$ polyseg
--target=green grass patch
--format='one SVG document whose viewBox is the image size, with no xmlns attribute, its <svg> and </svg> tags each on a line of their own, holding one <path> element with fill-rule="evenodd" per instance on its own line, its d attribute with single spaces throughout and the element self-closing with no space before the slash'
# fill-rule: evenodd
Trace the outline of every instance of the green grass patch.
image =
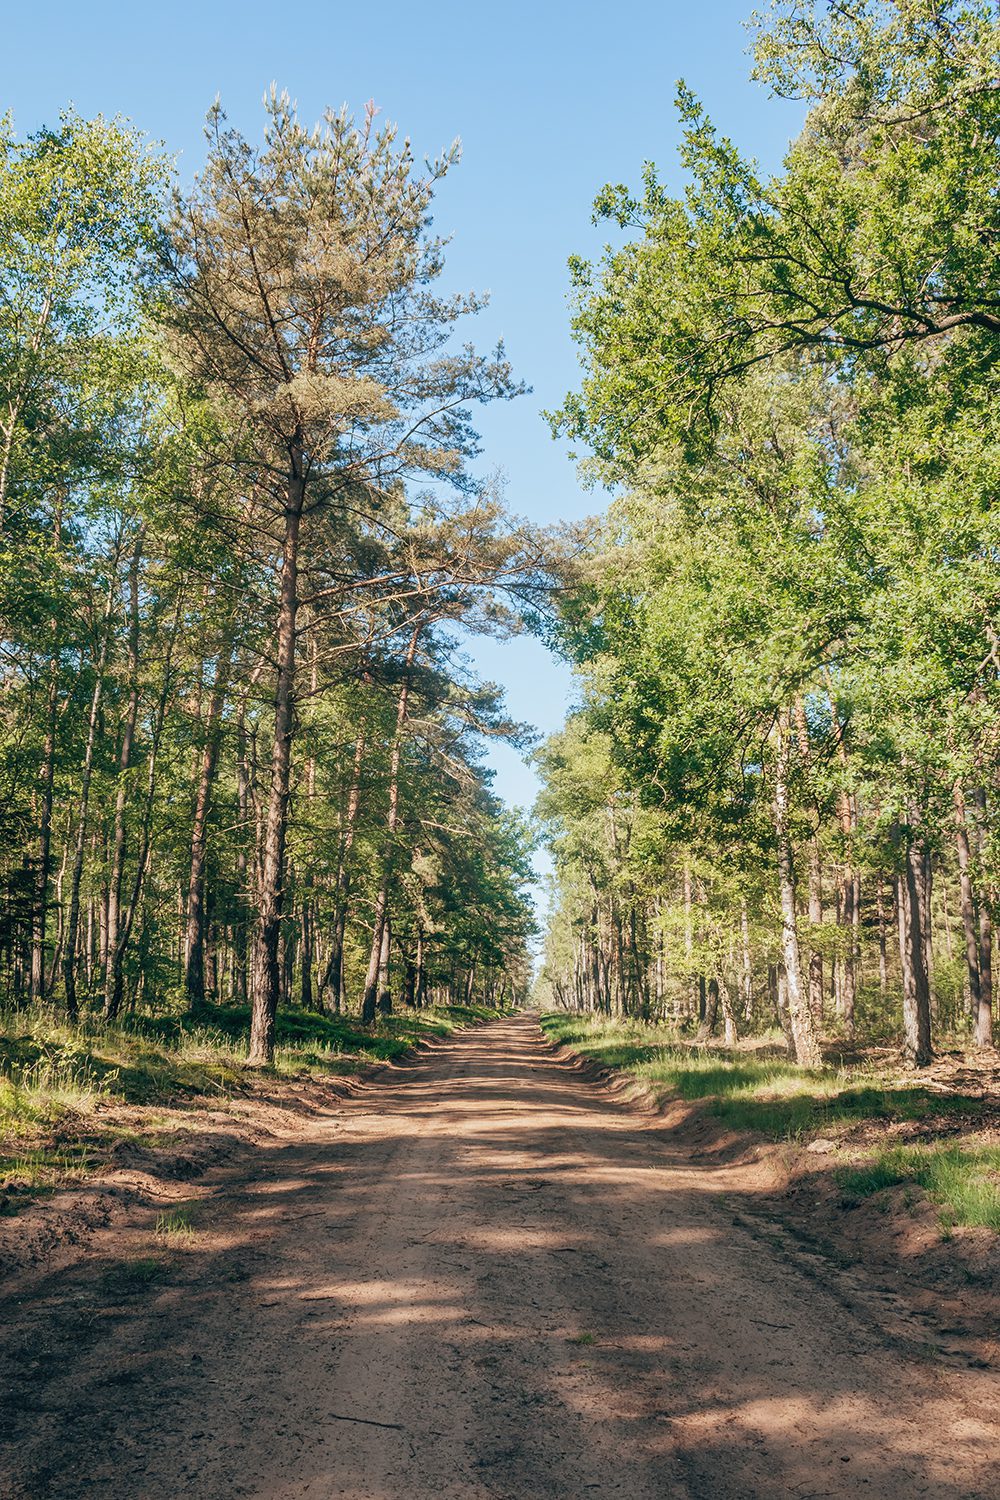
<svg viewBox="0 0 1000 1500">
<path fill-rule="evenodd" d="M 704 1102 L 706 1110 L 736 1130 L 759 1132 L 773 1139 L 792 1139 L 820 1132 L 824 1133 L 859 1120 L 918 1121 L 934 1118 L 968 1117 L 973 1121 L 984 1113 L 983 1101 L 970 1096 L 946 1094 L 865 1068 L 803 1070 L 783 1057 L 680 1044 L 677 1032 L 668 1027 L 558 1014 L 540 1018 L 547 1036 L 596 1061 L 619 1070 L 647 1085 L 656 1095 Z"/>
<path fill-rule="evenodd" d="M 54 1124 L 67 1114 L 85 1115 L 104 1099 L 136 1104 L 165 1103 L 203 1094 L 225 1096 L 241 1089 L 247 1081 L 246 1060 L 250 1015 L 247 1007 L 206 1007 L 195 1016 L 138 1017 L 124 1025 L 108 1026 L 89 1016 L 73 1027 L 58 1013 L 0 1015 L 0 1134 Z M 446 1036 L 457 1028 L 492 1014 L 479 1007 L 453 1007 L 388 1017 L 366 1030 L 352 1016 L 330 1017 L 317 1012 L 281 1011 L 277 1017 L 275 1072 L 283 1076 L 304 1072 L 342 1074 L 362 1063 L 396 1061 L 421 1039 Z"/>
<path fill-rule="evenodd" d="M 943 1208 L 942 1220 L 945 1231 L 956 1226 L 978 1226 L 1000 1231 L 1000 1147 L 945 1144 L 891 1147 L 877 1152 L 859 1166 L 839 1171 L 836 1177 L 846 1198 L 863 1199 L 895 1186 L 918 1187 Z"/>
<path fill-rule="evenodd" d="M 172 1210 L 161 1212 L 156 1221 L 155 1232 L 159 1237 L 189 1239 L 194 1235 L 196 1227 L 194 1223 L 191 1210 L 183 1207 L 177 1207 Z"/>
<path fill-rule="evenodd" d="M 59 1145 L 39 1147 L 11 1152 L 0 1157 L 0 1214 L 15 1214 L 26 1202 L 54 1191 L 56 1187 L 85 1179 L 92 1168 L 92 1152 L 86 1143 L 68 1141 Z"/>
</svg>

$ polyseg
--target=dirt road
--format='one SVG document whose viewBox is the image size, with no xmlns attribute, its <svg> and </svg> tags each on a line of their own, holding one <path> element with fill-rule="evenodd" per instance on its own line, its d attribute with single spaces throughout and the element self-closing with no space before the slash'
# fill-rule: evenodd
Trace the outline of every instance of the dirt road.
<svg viewBox="0 0 1000 1500">
<path fill-rule="evenodd" d="M 197 1233 L 170 1249 L 168 1270 L 116 1269 L 96 1255 L 38 1288 L 33 1304 L 12 1312 L 11 1421 L 0 1479 L 3 1500 L 224 1500 L 241 1495 L 263 1500 L 541 1500 L 763 1497 L 994 1497 L 998 1492 L 998 1381 L 994 1372 L 950 1369 L 887 1337 L 828 1286 L 742 1224 L 725 1171 L 690 1162 L 659 1122 L 632 1113 L 547 1048 L 531 1018 L 521 1017 L 458 1035 L 291 1139 L 255 1153 L 255 1176 L 231 1172 L 209 1184 Z"/>
</svg>

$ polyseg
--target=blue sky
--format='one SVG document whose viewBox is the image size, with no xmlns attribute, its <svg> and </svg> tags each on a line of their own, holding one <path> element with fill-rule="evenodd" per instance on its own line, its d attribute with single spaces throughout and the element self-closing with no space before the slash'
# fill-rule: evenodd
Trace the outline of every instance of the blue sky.
<svg viewBox="0 0 1000 1500">
<path fill-rule="evenodd" d="M 197 169 L 203 154 L 203 116 L 217 93 L 235 125 L 256 136 L 262 119 L 261 97 L 272 80 L 290 92 L 309 121 L 328 104 L 361 110 L 370 97 L 411 137 L 419 158 L 461 138 L 464 160 L 439 193 L 436 228 L 453 236 L 445 279 L 453 287 L 491 291 L 491 305 L 468 330 L 483 347 L 503 336 L 517 374 L 534 388 L 531 395 L 483 414 L 483 471 L 504 470 L 510 508 L 542 524 L 581 516 L 603 507 L 603 496 L 582 491 L 563 445 L 553 441 L 539 411 L 557 406 L 578 375 L 568 328 L 566 258 L 572 253 L 599 254 L 602 234 L 589 223 L 593 195 L 606 181 L 636 182 L 644 159 L 655 160 L 668 184 L 679 186 L 674 84 L 681 76 L 705 102 L 718 126 L 768 166 L 776 166 L 801 120 L 798 108 L 772 99 L 750 81 L 743 24 L 754 0 L 583 3 L 425 4 L 336 5 L 308 0 L 283 5 L 252 0 L 173 0 L 167 4 L 85 0 L 43 0 L 42 5 L 6 8 L 2 109 L 11 109 L 20 131 L 33 129 L 71 102 L 85 115 L 122 113 L 177 154 L 182 177 Z M 531 640 L 477 645 L 479 670 L 505 685 L 512 714 L 548 733 L 562 722 L 572 691 L 569 673 Z M 512 803 L 531 804 L 535 777 L 514 752 L 500 747 L 493 754 L 497 790 Z"/>
</svg>

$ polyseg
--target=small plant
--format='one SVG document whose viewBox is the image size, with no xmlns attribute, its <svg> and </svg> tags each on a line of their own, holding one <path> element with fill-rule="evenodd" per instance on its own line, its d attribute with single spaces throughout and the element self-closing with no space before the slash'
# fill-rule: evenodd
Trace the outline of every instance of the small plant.
<svg viewBox="0 0 1000 1500">
<path fill-rule="evenodd" d="M 569 1343 L 579 1346 L 592 1346 L 596 1341 L 595 1334 L 588 1332 L 584 1332 L 569 1339 Z"/>
<path fill-rule="evenodd" d="M 153 1257 L 146 1257 L 122 1261 L 108 1268 L 103 1275 L 104 1290 L 111 1294 L 134 1293 L 152 1285 L 165 1273 L 163 1261 Z"/>
<path fill-rule="evenodd" d="M 157 1236 L 164 1237 L 191 1238 L 195 1232 L 195 1227 L 193 1223 L 190 1211 L 182 1208 L 171 1210 L 158 1214 L 155 1231 Z"/>
</svg>

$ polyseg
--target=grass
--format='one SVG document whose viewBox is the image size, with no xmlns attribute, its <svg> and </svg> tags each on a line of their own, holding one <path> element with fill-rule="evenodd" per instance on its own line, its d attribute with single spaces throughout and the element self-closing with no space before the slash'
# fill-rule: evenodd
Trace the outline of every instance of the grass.
<svg viewBox="0 0 1000 1500">
<path fill-rule="evenodd" d="M 917 1187 L 942 1208 L 942 1227 L 945 1234 L 958 1225 L 983 1227 L 1000 1232 L 1000 1147 L 934 1143 L 926 1145 L 892 1147 L 874 1152 L 862 1165 L 837 1171 L 837 1179 L 846 1198 L 860 1200 L 896 1186 Z"/>
<path fill-rule="evenodd" d="M 931 1090 L 918 1081 L 869 1067 L 802 1070 L 782 1057 L 682 1044 L 671 1027 L 563 1014 L 543 1015 L 542 1026 L 550 1038 L 605 1066 L 613 1067 L 647 1085 L 657 1095 L 701 1102 L 705 1110 L 738 1131 L 754 1131 L 779 1141 L 834 1133 L 858 1121 L 893 1122 L 953 1121 L 974 1128 L 985 1116 L 985 1102 L 974 1097 Z M 837 1181 L 847 1200 L 861 1200 L 893 1187 L 922 1191 L 941 1208 L 941 1229 L 946 1236 L 957 1226 L 981 1226 L 1000 1232 L 1000 1147 L 967 1140 L 960 1143 L 933 1140 L 920 1144 L 887 1146 L 870 1151 L 860 1163 L 836 1170 Z"/>
<path fill-rule="evenodd" d="M 164 1238 L 185 1239 L 190 1239 L 196 1232 L 190 1211 L 182 1207 L 159 1213 L 156 1223 L 155 1230 L 156 1235 Z"/>
<path fill-rule="evenodd" d="M 163 1277 L 166 1271 L 166 1265 L 154 1256 L 122 1261 L 108 1267 L 102 1278 L 104 1291 L 111 1295 L 124 1295 L 137 1293 L 148 1288 Z"/>
<path fill-rule="evenodd" d="M 772 1139 L 797 1139 L 862 1120 L 917 1121 L 933 1117 L 975 1117 L 983 1112 L 982 1100 L 967 1095 L 942 1093 L 870 1068 L 802 1070 L 782 1056 L 759 1055 L 680 1044 L 676 1031 L 668 1027 L 560 1014 L 543 1015 L 542 1025 L 550 1039 L 562 1042 L 588 1058 L 619 1070 L 647 1085 L 658 1097 L 677 1097 L 691 1101 L 704 1101 L 706 1111 L 736 1130 L 758 1132 Z"/>
<path fill-rule="evenodd" d="M 146 1146 L 162 1144 L 161 1120 L 144 1112 L 160 1105 L 228 1098 L 246 1091 L 263 1070 L 249 1070 L 246 1063 L 249 1010 L 245 1007 L 207 1006 L 196 1015 L 138 1016 L 113 1027 L 87 1015 L 74 1027 L 59 1012 L 0 1012 L 0 1212 L 15 1210 L 28 1197 L 81 1177 L 100 1166 L 108 1148 L 126 1137 Z M 306 1077 L 328 1078 L 357 1072 L 359 1065 L 398 1060 L 422 1039 L 446 1036 L 455 1029 L 494 1014 L 479 1006 L 456 1006 L 381 1018 L 371 1029 L 363 1029 L 355 1018 L 295 1010 L 280 1011 L 276 1025 L 276 1055 L 270 1076 L 278 1080 Z M 144 1106 L 138 1131 L 126 1131 L 100 1114 L 110 1104 Z"/>
</svg>

